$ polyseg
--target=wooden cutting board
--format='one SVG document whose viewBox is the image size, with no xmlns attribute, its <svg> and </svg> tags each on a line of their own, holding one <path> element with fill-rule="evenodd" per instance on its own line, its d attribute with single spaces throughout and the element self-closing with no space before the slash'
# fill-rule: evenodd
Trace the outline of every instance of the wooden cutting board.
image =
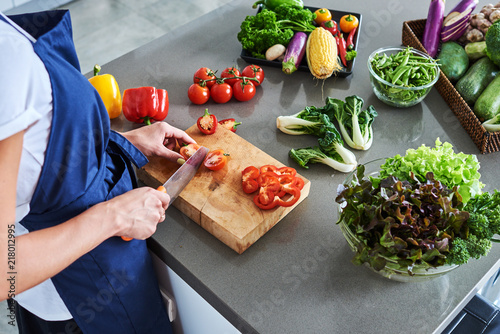
<svg viewBox="0 0 500 334">
<path fill-rule="evenodd" d="M 218 239 L 240 254 L 246 250 L 308 196 L 310 189 L 310 181 L 299 175 L 305 182 L 299 201 L 292 207 L 279 207 L 269 210 L 261 210 L 253 202 L 253 194 L 247 194 L 243 192 L 241 184 L 241 171 L 250 165 L 258 167 L 270 164 L 279 167 L 284 165 L 231 131 L 221 127 L 213 135 L 205 135 L 200 132 L 195 124 L 186 131 L 197 143 L 211 149 L 222 149 L 231 156 L 224 168 L 218 171 L 211 171 L 202 165 L 194 177 L 173 203 L 175 207 Z M 149 163 L 137 172 L 139 179 L 147 185 L 156 187 L 164 183 L 175 171 L 180 166 L 162 158 L 151 158 Z"/>
</svg>

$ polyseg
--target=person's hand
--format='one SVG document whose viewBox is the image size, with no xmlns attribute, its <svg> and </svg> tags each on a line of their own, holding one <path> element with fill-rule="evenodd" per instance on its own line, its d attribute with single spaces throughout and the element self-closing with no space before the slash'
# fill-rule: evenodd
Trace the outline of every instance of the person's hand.
<svg viewBox="0 0 500 334">
<path fill-rule="evenodd" d="M 149 187 L 140 187 L 127 192 L 108 201 L 100 203 L 86 211 L 87 214 L 95 215 L 101 221 L 113 223 L 112 236 L 124 236 L 143 240 L 151 236 L 156 230 L 157 224 L 165 220 L 165 211 L 169 205 L 170 199 L 169 195 L 165 193 Z"/>
<path fill-rule="evenodd" d="M 181 147 L 186 144 L 196 143 L 192 138 L 183 131 L 170 125 L 165 122 L 158 122 L 150 125 L 141 127 L 121 134 L 126 138 L 144 154 L 147 156 L 156 156 L 163 157 L 171 161 L 175 162 L 179 159 L 183 159 L 182 155 L 172 150 L 178 145 Z"/>
</svg>

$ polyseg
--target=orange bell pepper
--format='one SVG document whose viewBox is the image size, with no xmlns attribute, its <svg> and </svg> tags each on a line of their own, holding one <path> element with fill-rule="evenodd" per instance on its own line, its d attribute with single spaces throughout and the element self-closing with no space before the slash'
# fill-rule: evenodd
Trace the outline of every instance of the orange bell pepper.
<svg viewBox="0 0 500 334">
<path fill-rule="evenodd" d="M 110 119 L 116 118 L 121 114 L 122 108 L 122 100 L 121 95 L 118 84 L 116 80 L 112 75 L 108 74 L 98 75 L 101 69 L 100 65 L 94 65 L 94 76 L 89 79 L 90 83 L 92 84 L 99 94 L 105 106 L 108 113 Z"/>
</svg>

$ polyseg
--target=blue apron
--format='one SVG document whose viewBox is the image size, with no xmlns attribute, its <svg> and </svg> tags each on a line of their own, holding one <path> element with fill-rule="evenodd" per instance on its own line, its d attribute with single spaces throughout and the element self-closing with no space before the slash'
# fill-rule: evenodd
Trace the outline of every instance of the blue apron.
<svg viewBox="0 0 500 334">
<path fill-rule="evenodd" d="M 33 43 L 34 50 L 44 64 L 49 74 L 53 97 L 53 118 L 47 150 L 39 181 L 30 204 L 30 212 L 21 222 L 30 232 L 60 224 L 81 213 L 95 204 L 108 200 L 137 186 L 132 163 L 139 167 L 147 163 L 146 157 L 122 136 L 111 130 L 108 114 L 96 90 L 80 72 L 80 68 L 73 42 L 70 15 L 68 11 L 49 11 L 37 13 L 10 16 L 12 20 L 38 40 Z M 133 240 L 127 243 L 117 236 L 107 240 L 52 278 L 55 287 L 78 325 L 84 333 L 172 333 L 171 328 L 159 290 L 157 281 L 145 241 Z"/>
</svg>

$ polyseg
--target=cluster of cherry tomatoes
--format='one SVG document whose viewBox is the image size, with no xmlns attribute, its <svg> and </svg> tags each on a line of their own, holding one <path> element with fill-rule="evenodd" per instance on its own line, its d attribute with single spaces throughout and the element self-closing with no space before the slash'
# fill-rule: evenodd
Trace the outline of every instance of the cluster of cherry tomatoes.
<svg viewBox="0 0 500 334">
<path fill-rule="evenodd" d="M 195 73 L 193 77 L 193 83 L 188 90 L 188 97 L 192 103 L 200 105 L 206 103 L 211 97 L 215 103 L 227 103 L 234 96 L 237 101 L 247 101 L 251 99 L 255 96 L 256 91 L 255 87 L 260 85 L 264 79 L 264 71 L 258 65 L 248 65 L 240 72 L 236 67 L 229 67 L 223 70 L 218 78 L 215 72 L 206 67 L 199 68 Z"/>
</svg>

